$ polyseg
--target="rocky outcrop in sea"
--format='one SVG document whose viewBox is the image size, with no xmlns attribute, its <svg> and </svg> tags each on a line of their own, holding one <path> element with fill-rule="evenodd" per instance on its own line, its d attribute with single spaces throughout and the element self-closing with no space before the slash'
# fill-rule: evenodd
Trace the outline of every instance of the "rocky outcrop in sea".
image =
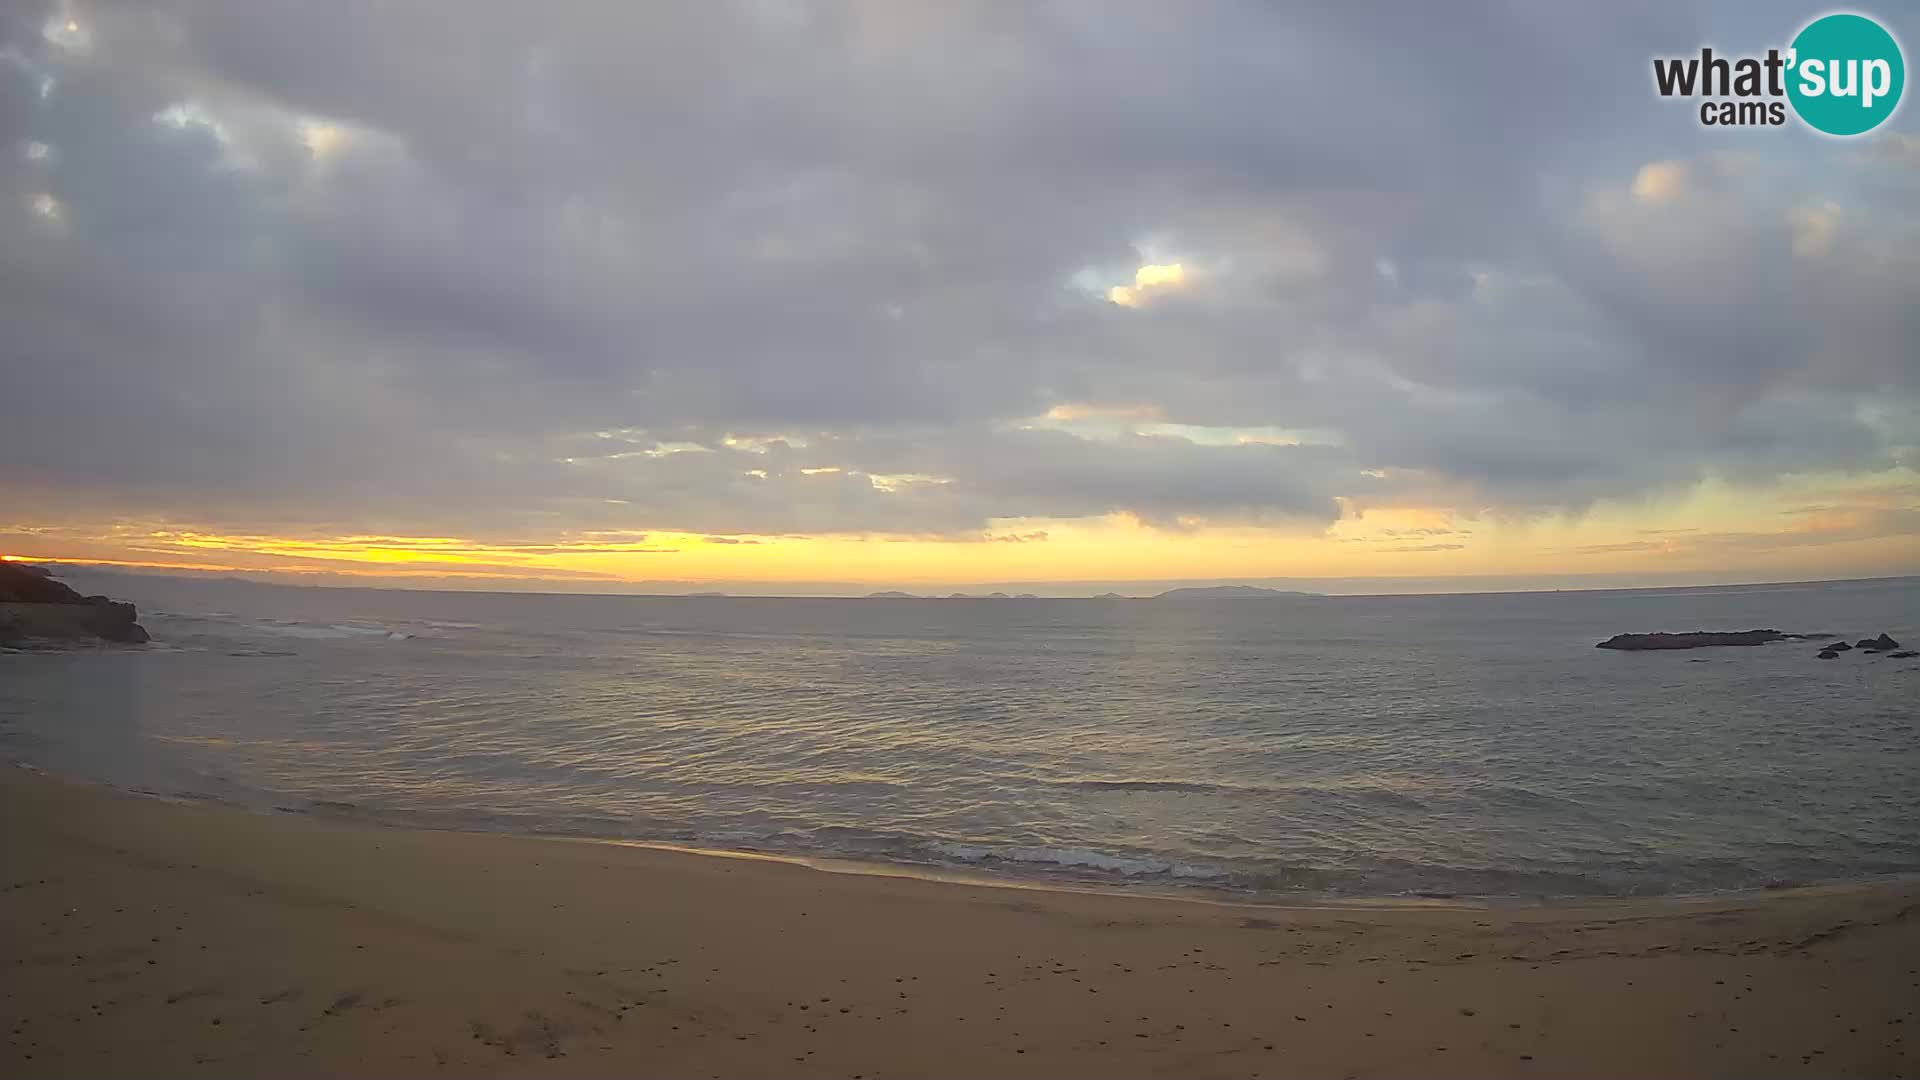
<svg viewBox="0 0 1920 1080">
<path fill-rule="evenodd" d="M 1759 646 L 1781 641 L 1827 641 L 1831 643 L 1819 647 L 1816 656 L 1822 660 L 1836 660 L 1844 652 L 1858 651 L 1870 655 L 1886 655 L 1896 659 L 1910 658 L 1916 654 L 1911 651 L 1899 651 L 1900 643 L 1884 632 L 1873 638 L 1863 638 L 1852 644 L 1832 633 L 1786 633 L 1773 628 L 1740 631 L 1696 631 L 1680 633 L 1657 632 L 1640 634 L 1632 633 L 1619 634 L 1596 644 L 1597 648 L 1627 651 L 1663 651 L 1725 646 Z"/>
</svg>

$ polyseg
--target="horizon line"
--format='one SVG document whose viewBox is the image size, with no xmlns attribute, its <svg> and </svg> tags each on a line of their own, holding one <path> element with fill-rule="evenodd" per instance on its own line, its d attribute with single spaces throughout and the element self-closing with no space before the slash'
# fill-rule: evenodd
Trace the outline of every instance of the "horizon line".
<svg viewBox="0 0 1920 1080">
<path fill-rule="evenodd" d="M 809 587 L 805 581 L 686 582 L 607 582 L 608 588 L 485 588 L 423 582 L 387 584 L 363 575 L 288 575 L 289 581 L 270 571 L 129 568 L 122 564 L 29 556 L 4 556 L 5 560 L 123 577 L 225 582 L 280 587 L 493 595 L 576 596 L 673 599 L 915 599 L 919 600 L 990 599 L 1082 600 L 1091 599 L 1152 599 L 1172 590 L 1245 587 L 1271 590 L 1276 597 L 1221 597 L 1216 599 L 1330 598 L 1453 595 L 1514 595 L 1539 593 L 1677 591 L 1720 588 L 1752 588 L 1897 582 L 1920 579 L 1920 572 L 1828 578 L 1698 581 L 1678 583 L 1571 583 L 1571 579 L 1637 578 L 1631 574 L 1503 575 L 1495 574 L 1430 577 L 1399 575 L 1357 577 L 1137 579 L 1128 581 L 956 583 L 932 589 L 843 582 L 817 582 L 821 589 L 847 588 L 846 592 L 734 592 L 728 586 L 750 588 Z M 1494 585 L 1505 578 L 1531 576 L 1568 579 L 1569 584 Z M 1313 592 L 1315 584 L 1362 586 L 1349 591 Z M 570 584 L 546 579 L 509 579 L 533 586 Z M 682 591 L 646 591 L 648 585 L 673 585 Z M 1040 592 L 1048 588 L 1075 588 L 1075 595 Z M 1394 591 L 1394 584 L 1433 586 L 1428 588 Z M 1493 587 L 1446 588 L 1452 581 L 1468 586 L 1479 582 Z M 621 583 L 644 587 L 637 591 L 619 591 Z M 1379 583 L 1381 591 L 1366 591 L 1367 583 Z M 1003 593 L 967 592 L 969 588 Z"/>
</svg>

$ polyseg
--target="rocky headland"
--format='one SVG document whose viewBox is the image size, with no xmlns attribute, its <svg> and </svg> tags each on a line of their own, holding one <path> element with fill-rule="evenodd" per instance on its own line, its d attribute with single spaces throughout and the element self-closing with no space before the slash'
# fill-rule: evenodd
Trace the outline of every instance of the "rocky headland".
<svg viewBox="0 0 1920 1080">
<path fill-rule="evenodd" d="M 94 640 L 137 645 L 149 641 L 149 634 L 138 623 L 134 604 L 115 601 L 105 596 L 84 596 L 55 578 L 47 568 L 30 564 L 0 561 L 0 646 L 37 641 L 81 641 Z"/>
</svg>

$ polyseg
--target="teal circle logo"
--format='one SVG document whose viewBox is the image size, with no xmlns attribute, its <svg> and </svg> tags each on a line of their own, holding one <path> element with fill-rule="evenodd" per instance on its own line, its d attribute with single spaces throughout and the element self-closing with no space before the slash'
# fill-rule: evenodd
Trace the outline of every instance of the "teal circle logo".
<svg viewBox="0 0 1920 1080">
<path fill-rule="evenodd" d="M 1898 106 L 1904 86 L 1904 60 L 1899 45 L 1890 33 L 1872 19 L 1852 13 L 1836 13 L 1817 18 L 1800 31 L 1791 44 L 1787 93 L 1796 114 L 1814 129 L 1833 136 L 1854 136 L 1870 131 L 1890 117 Z"/>
</svg>

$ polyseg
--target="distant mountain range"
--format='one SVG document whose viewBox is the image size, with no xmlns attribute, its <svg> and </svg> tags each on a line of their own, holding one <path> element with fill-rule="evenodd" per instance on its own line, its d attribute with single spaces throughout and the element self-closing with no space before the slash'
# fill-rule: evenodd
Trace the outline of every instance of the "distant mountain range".
<svg viewBox="0 0 1920 1080">
<path fill-rule="evenodd" d="M 1228 585 L 1208 587 L 1185 587 L 1168 590 L 1147 598 L 1159 600 L 1195 600 L 1311 597 L 1323 595 L 1317 593 L 1277 590 L 1252 586 Z M 961 593 L 951 593 L 945 599 L 1040 599 L 1034 594 L 1026 593 L 1010 596 L 1003 592 L 995 592 L 984 596 Z M 866 594 L 868 599 L 907 599 L 931 598 L 901 591 L 883 591 Z M 1108 592 L 1090 598 L 1102 600 L 1133 599 L 1118 593 Z"/>
<path fill-rule="evenodd" d="M 1229 599 L 1309 597 L 1321 594 L 1296 591 L 1284 591 L 1252 586 L 1226 585 L 1225 586 L 1176 588 L 1157 594 L 1153 599 Z"/>
<path fill-rule="evenodd" d="M 1003 592 L 994 592 L 983 596 L 961 593 L 951 593 L 945 599 L 1040 599 L 1036 594 L 1026 593 L 1011 596 Z M 868 599 L 913 599 L 922 598 L 910 593 L 898 591 L 886 591 L 867 594 Z"/>
</svg>

